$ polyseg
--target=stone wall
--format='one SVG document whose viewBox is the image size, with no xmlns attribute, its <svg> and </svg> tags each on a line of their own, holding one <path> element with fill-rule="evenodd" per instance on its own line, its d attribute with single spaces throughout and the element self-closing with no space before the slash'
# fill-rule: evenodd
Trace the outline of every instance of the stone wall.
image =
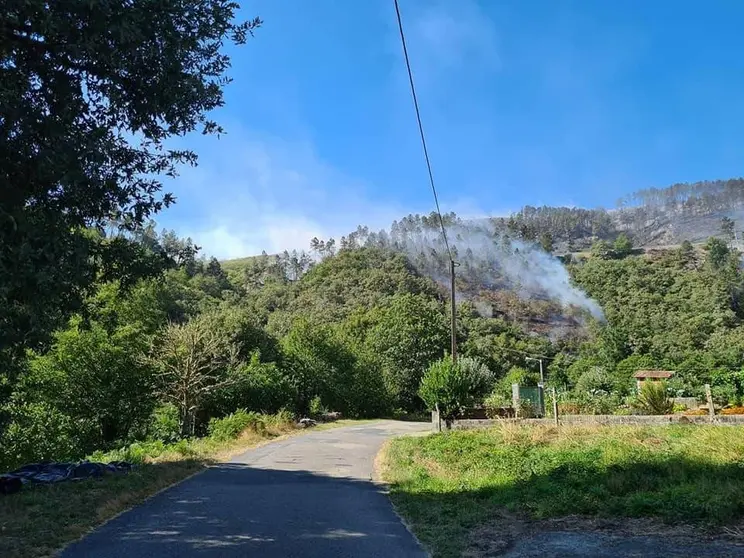
<svg viewBox="0 0 744 558">
<path fill-rule="evenodd" d="M 639 425 L 658 426 L 672 424 L 709 424 L 726 426 L 739 425 L 744 425 L 744 415 L 718 415 L 713 420 L 708 416 L 668 415 L 655 416 L 645 415 L 631 415 L 627 416 L 611 415 L 564 415 L 559 418 L 559 424 L 569 425 L 573 424 L 596 425 Z M 487 419 L 483 420 L 473 419 L 455 420 L 449 427 L 454 430 L 461 430 L 487 428 L 506 423 L 538 424 L 553 425 L 554 421 L 551 417 L 541 419 Z M 432 430 L 439 431 L 439 423 L 436 413 L 432 413 Z M 441 429 L 446 430 L 447 426 L 442 420 Z"/>
</svg>

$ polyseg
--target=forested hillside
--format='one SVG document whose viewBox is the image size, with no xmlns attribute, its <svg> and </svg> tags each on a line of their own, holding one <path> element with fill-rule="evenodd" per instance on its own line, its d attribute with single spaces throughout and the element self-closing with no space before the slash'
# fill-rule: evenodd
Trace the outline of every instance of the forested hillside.
<svg viewBox="0 0 744 558">
<path fill-rule="evenodd" d="M 171 263 L 161 275 L 128 284 L 102 277 L 77 313 L 44 344 L 29 348 L 13 373 L 4 375 L 2 462 L 7 467 L 27 460 L 74 458 L 141 439 L 171 440 L 204 432 L 209 420 L 242 409 L 269 413 L 284 409 L 301 415 L 329 408 L 357 418 L 424 410 L 417 393 L 424 369 L 449 349 L 447 290 L 441 285 L 447 262 L 429 217 L 409 217 L 397 223 L 390 234 L 370 233 L 362 228 L 314 257 L 301 253 L 251 258 L 225 271 L 217 260 L 202 260 L 192 242 L 148 228 L 135 239 L 144 253 Z M 612 411 L 631 393 L 633 371 L 659 366 L 679 371 L 672 385 L 676 393 L 699 395 L 704 383 L 711 383 L 718 401 L 736 403 L 744 396 L 744 282 L 739 253 L 717 238 L 698 248 L 686 243 L 676 249 L 636 255 L 628 242 L 596 243 L 591 256 L 564 264 L 539 248 L 480 224 L 474 228 L 447 216 L 458 260 L 458 336 L 461 354 L 481 360 L 493 373 L 493 391 L 506 395 L 511 381 L 536 381 L 537 363 L 525 357 L 543 358 L 549 382 L 564 392 L 562 397 L 589 412 Z M 526 281 L 530 274 L 544 274 L 550 281 Z M 602 307 L 599 316 L 592 316 L 592 299 Z"/>
<path fill-rule="evenodd" d="M 48 309 L 21 290 L 3 292 L 24 301 L 4 307 L 0 354 L 4 369 L 0 389 L 0 463 L 6 467 L 41 459 L 74 459 L 141 440 L 173 441 L 206 433 L 210 421 L 240 410 L 318 415 L 329 409 L 351 417 L 397 416 L 426 410 L 418 391 L 425 370 L 449 351 L 449 253 L 441 235 L 439 216 L 408 215 L 377 233 L 363 226 L 338 240 L 314 238 L 306 250 L 256 256 L 225 263 L 202 257 L 194 243 L 171 232 L 157 233 L 153 222 L 79 229 L 88 249 L 102 258 L 97 272 L 86 270 L 84 285 Z M 527 208 L 507 218 L 464 220 L 452 213 L 443 216 L 452 257 L 456 260 L 457 336 L 461 354 L 487 366 L 491 399 L 505 400 L 512 382 L 536 383 L 539 360 L 565 403 L 582 412 L 614 412 L 632 396 L 632 375 L 638 368 L 663 367 L 679 371 L 669 387 L 678 395 L 701 395 L 702 385 L 710 382 L 717 402 L 739 404 L 744 394 L 744 280 L 737 240 L 741 224 L 730 217 L 744 205 L 744 180 L 728 180 L 637 192 L 611 211 L 570 208 Z M 655 250 L 636 248 L 680 242 L 680 246 Z M 705 244 L 685 241 L 705 236 Z"/>
<path fill-rule="evenodd" d="M 743 224 L 735 230 L 740 239 L 744 228 L 744 179 L 708 181 L 686 184 L 676 184 L 666 188 L 652 188 L 635 192 L 617 201 L 615 209 L 592 209 L 549 207 L 526 207 L 510 217 L 496 220 L 499 226 L 518 233 L 525 238 L 550 244 L 562 252 L 586 249 L 596 238 L 611 241 L 623 232 L 633 237 L 638 246 L 676 245 L 684 241 L 701 242 L 712 236 L 722 235 L 720 225 L 722 218 L 728 218 Z"/>
</svg>

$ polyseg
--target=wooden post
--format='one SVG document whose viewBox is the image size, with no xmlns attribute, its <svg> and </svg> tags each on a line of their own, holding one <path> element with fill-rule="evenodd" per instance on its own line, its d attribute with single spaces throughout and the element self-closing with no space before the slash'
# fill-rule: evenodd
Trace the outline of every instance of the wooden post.
<svg viewBox="0 0 744 558">
<path fill-rule="evenodd" d="M 554 387 L 550 390 L 552 391 L 554 422 L 555 426 L 558 427 L 559 425 L 558 410 L 557 395 L 556 388 Z"/>
<path fill-rule="evenodd" d="M 708 407 L 710 420 L 713 421 L 715 416 L 715 410 L 713 401 L 712 397 L 711 388 L 709 384 L 705 384 L 705 390 Z"/>
</svg>

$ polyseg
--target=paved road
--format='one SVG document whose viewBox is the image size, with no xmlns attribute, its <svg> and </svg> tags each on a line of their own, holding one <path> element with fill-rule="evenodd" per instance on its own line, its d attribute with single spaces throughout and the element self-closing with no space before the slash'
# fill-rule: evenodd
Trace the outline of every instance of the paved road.
<svg viewBox="0 0 744 558">
<path fill-rule="evenodd" d="M 417 558 L 426 556 L 394 513 L 387 497 L 372 481 L 374 457 L 385 439 L 391 436 L 428 430 L 429 424 L 383 421 L 367 424 L 313 432 L 271 443 L 244 453 L 230 462 L 213 467 L 160 494 L 108 523 L 61 553 L 64 558 L 225 557 L 233 556 L 270 558 L 314 557 L 323 558 L 352 557 Z"/>
</svg>

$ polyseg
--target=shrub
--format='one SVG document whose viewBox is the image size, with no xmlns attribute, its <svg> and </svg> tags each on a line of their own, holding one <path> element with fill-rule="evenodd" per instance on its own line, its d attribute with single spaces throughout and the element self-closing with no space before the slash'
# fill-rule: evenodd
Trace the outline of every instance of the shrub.
<svg viewBox="0 0 744 558">
<path fill-rule="evenodd" d="M 559 414 L 564 414 L 571 415 L 578 414 L 601 415 L 617 414 L 618 409 L 623 405 L 623 398 L 617 393 L 600 390 L 593 390 L 589 392 L 580 392 L 574 391 L 561 393 L 559 396 Z"/>
<path fill-rule="evenodd" d="M 12 404 L 5 408 L 10 416 L 10 422 L 0 438 L 0 465 L 4 469 L 11 469 L 26 463 L 48 460 L 65 460 L 78 459 L 84 454 L 83 445 L 79 438 L 76 426 L 81 430 L 86 430 L 81 421 L 77 426 L 71 418 L 45 403 L 31 403 L 29 404 Z"/>
<path fill-rule="evenodd" d="M 517 417 L 522 418 L 534 418 L 538 415 L 534 405 L 531 400 L 525 399 L 520 399 L 518 404 L 518 408 L 516 409 Z"/>
<path fill-rule="evenodd" d="M 420 384 L 419 395 L 430 410 L 439 409 L 441 417 L 448 421 L 452 420 L 461 413 L 463 409 L 482 396 L 492 382 L 490 372 L 485 366 L 475 359 L 463 358 L 461 362 L 454 364 L 450 356 L 433 363 L 424 374 Z"/>
<path fill-rule="evenodd" d="M 604 415 L 613 414 L 622 404 L 622 400 L 620 396 L 614 393 L 610 393 L 605 391 L 597 390 L 586 394 L 585 412 L 589 414 L 600 415 Z"/>
<path fill-rule="evenodd" d="M 185 457 L 194 457 L 199 454 L 191 442 L 187 439 L 182 439 L 177 442 L 169 447 L 169 449 Z"/>
<path fill-rule="evenodd" d="M 309 404 L 309 411 L 310 417 L 317 420 L 321 418 L 322 416 L 328 412 L 328 410 L 322 403 L 320 396 L 316 396 L 312 398 Z"/>
<path fill-rule="evenodd" d="M 582 392 L 590 394 L 594 392 L 604 392 L 609 393 L 614 389 L 615 380 L 611 374 L 604 368 L 597 366 L 593 366 L 581 374 L 576 383 L 575 388 L 576 392 Z"/>
<path fill-rule="evenodd" d="M 148 429 L 148 437 L 153 440 L 158 440 L 167 443 L 172 443 L 180 439 L 179 413 L 178 408 L 171 404 L 166 404 L 160 406 L 155 409 L 151 417 Z"/>
<path fill-rule="evenodd" d="M 123 451 L 120 460 L 136 463 L 143 463 L 149 458 L 156 458 L 163 454 L 166 450 L 166 446 L 161 440 L 151 441 L 152 442 L 135 443 L 128 445 Z"/>
<path fill-rule="evenodd" d="M 295 420 L 295 417 L 292 412 L 286 409 L 280 409 L 276 414 L 264 416 L 264 421 L 267 427 L 281 428 L 285 428 L 294 424 Z"/>
<path fill-rule="evenodd" d="M 243 408 L 262 413 L 275 413 L 290 402 L 296 401 L 297 397 L 296 389 L 275 363 L 264 363 L 260 361 L 260 355 L 255 351 L 251 356 L 249 362 L 241 365 L 231 374 L 234 382 L 218 390 L 210 400 L 207 410 L 211 416 L 222 416 L 235 410 Z"/>
<path fill-rule="evenodd" d="M 736 387 L 733 383 L 724 383 L 711 386 L 711 394 L 715 404 L 723 406 L 728 405 L 738 405 L 740 400 Z"/>
<path fill-rule="evenodd" d="M 163 454 L 171 446 L 167 446 L 161 440 L 146 442 L 136 442 L 120 448 L 105 452 L 99 450 L 86 457 L 87 460 L 98 462 L 127 461 L 133 463 L 140 464 L 145 462 L 149 459 L 156 458 Z"/>
<path fill-rule="evenodd" d="M 638 409 L 645 414 L 654 415 L 660 415 L 671 414 L 674 407 L 674 403 L 668 396 L 665 382 L 653 382 L 645 381 L 642 385 L 635 402 Z"/>
<path fill-rule="evenodd" d="M 501 391 L 497 389 L 492 392 L 483 402 L 488 418 L 495 418 L 502 415 L 502 409 L 511 408 L 512 401 L 501 393 Z"/>
<path fill-rule="evenodd" d="M 457 365 L 469 382 L 469 391 L 474 398 L 478 398 L 482 397 L 492 389 L 494 381 L 494 375 L 485 364 L 476 358 L 466 357 L 462 357 L 457 360 Z"/>
<path fill-rule="evenodd" d="M 261 430 L 265 427 L 262 416 L 256 413 L 243 410 L 239 410 L 223 418 L 219 419 L 214 418 L 210 420 L 208 428 L 209 437 L 217 441 L 226 441 L 238 438 L 247 429 Z"/>
</svg>

